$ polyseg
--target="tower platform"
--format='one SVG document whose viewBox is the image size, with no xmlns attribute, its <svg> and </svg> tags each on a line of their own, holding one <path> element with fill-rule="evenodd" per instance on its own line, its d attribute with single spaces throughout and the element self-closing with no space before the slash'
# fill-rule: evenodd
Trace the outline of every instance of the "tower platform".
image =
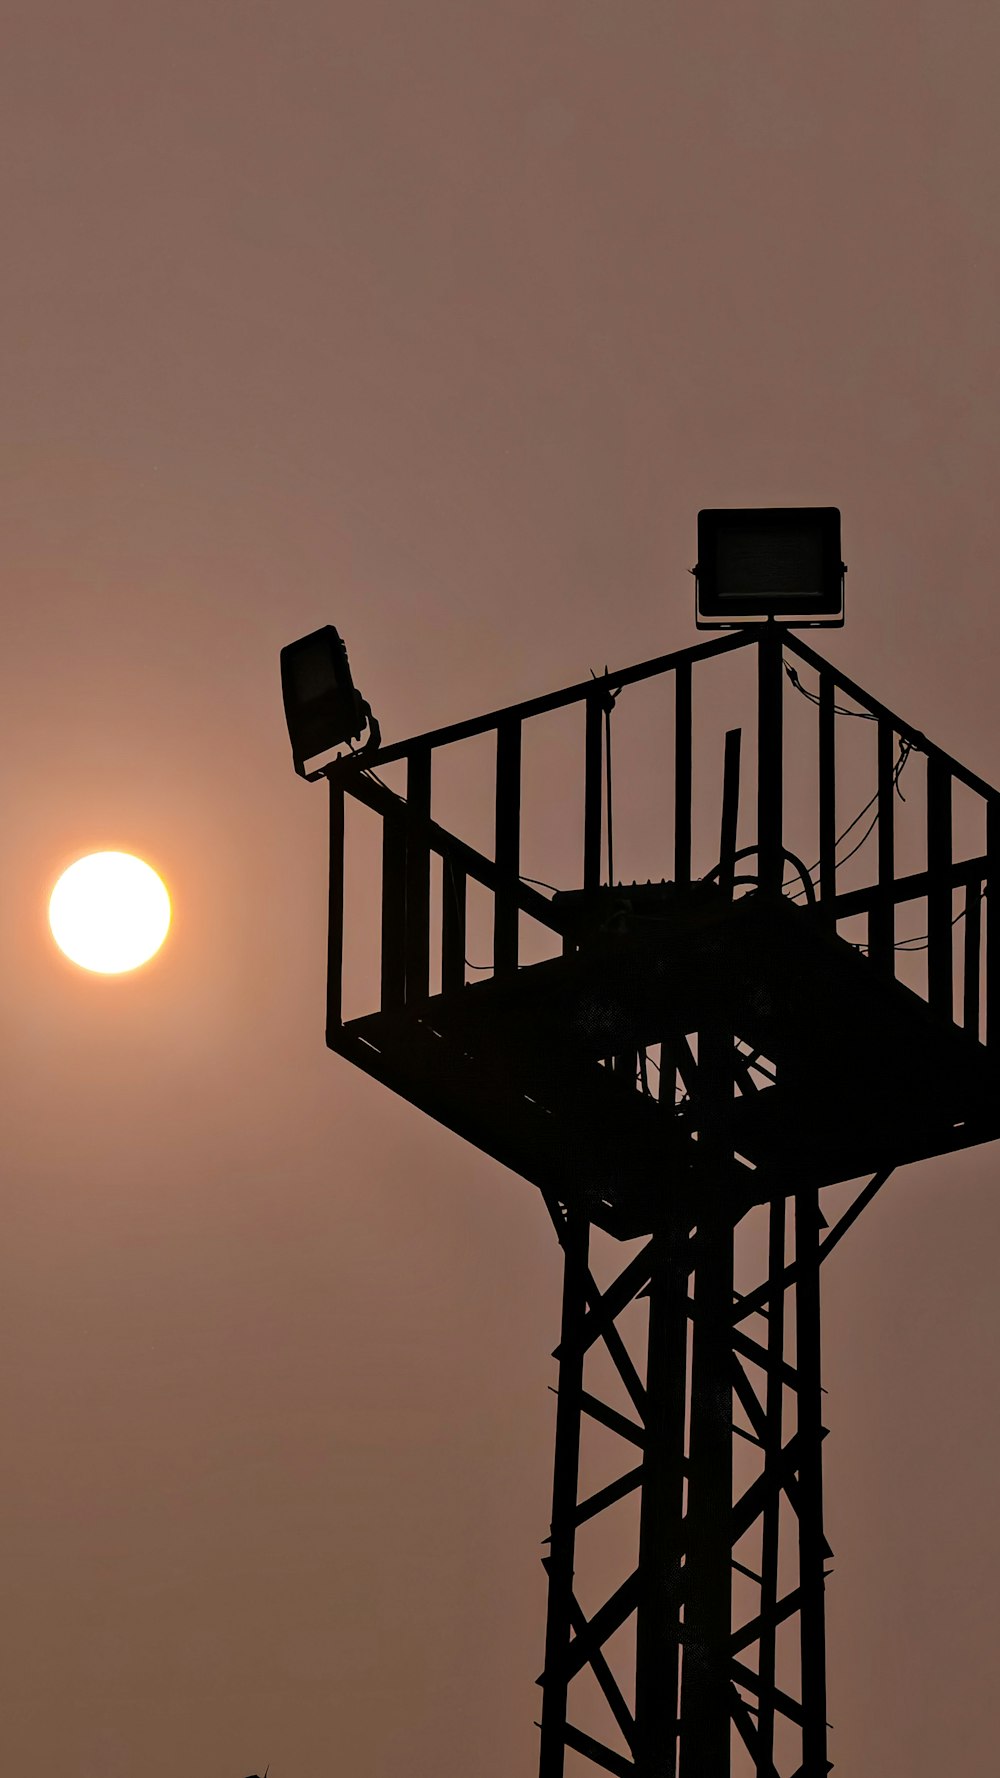
<svg viewBox="0 0 1000 1778">
<path fill-rule="evenodd" d="M 711 1109 L 700 1101 L 697 1047 L 709 1031 L 730 1034 L 734 1095 L 726 1113 L 732 1159 L 725 1188 L 743 1205 L 943 1153 L 1000 1135 L 1000 1066 L 995 1055 L 841 936 L 817 909 L 754 893 L 733 901 L 712 883 L 667 884 L 631 897 L 628 888 L 557 896 L 552 905 L 565 923 L 567 953 L 497 980 L 474 982 L 399 1009 L 354 1020 L 340 1029 L 335 1045 L 433 1116 L 530 1181 L 585 1206 L 594 1221 L 621 1236 L 650 1232 L 687 1197 L 695 1221 L 700 1184 L 699 1140 L 711 1133 Z M 665 1103 L 654 1074 L 637 1062 L 659 1048 L 661 1078 L 680 1076 L 681 1097 Z M 719 1187 L 719 1160 L 712 1158 L 713 1190 Z"/>
</svg>

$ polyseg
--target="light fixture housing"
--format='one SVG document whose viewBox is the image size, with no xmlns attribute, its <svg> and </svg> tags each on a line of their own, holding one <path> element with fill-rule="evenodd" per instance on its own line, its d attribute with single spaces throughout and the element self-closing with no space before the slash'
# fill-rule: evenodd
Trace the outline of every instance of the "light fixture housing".
<svg viewBox="0 0 1000 1778">
<path fill-rule="evenodd" d="M 323 767 L 309 773 L 305 768 L 308 761 L 337 747 L 360 738 L 367 724 L 370 731 L 368 746 L 378 746 L 378 729 L 368 705 L 354 685 L 345 644 L 335 627 L 328 625 L 289 644 L 280 651 L 280 664 L 283 704 L 296 773 L 312 782 L 323 775 Z"/>
<path fill-rule="evenodd" d="M 699 629 L 726 629 L 769 620 L 799 627 L 839 627 L 844 622 L 844 566 L 841 554 L 841 515 L 838 507 L 805 508 L 705 509 L 698 513 L 698 562 L 696 568 L 696 622 Z"/>
</svg>

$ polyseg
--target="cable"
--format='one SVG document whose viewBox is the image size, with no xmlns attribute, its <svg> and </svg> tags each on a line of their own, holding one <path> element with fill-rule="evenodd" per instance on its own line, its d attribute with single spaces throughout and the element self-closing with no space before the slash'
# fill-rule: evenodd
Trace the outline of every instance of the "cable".
<svg viewBox="0 0 1000 1778">
<path fill-rule="evenodd" d="M 900 735 L 899 742 L 899 755 L 893 768 L 892 778 L 893 790 L 903 803 L 906 799 L 900 788 L 900 777 L 914 746 L 913 742 Z M 848 836 L 878 800 L 877 790 L 851 822 L 834 841 L 834 852 Z M 835 858 L 835 868 L 838 869 L 856 855 L 878 824 L 879 814 L 878 810 L 858 842 L 843 858 Z M 818 859 L 806 872 L 811 882 L 814 872 L 820 867 Z M 799 900 L 806 891 L 800 890 L 789 896 L 790 900 Z"/>
<path fill-rule="evenodd" d="M 782 663 L 787 676 L 795 689 L 810 702 L 818 707 L 821 701 L 819 696 L 803 686 L 796 670 L 784 656 Z M 876 713 L 856 710 L 834 703 L 832 707 L 835 714 L 870 721 L 877 721 L 878 717 Z"/>
<path fill-rule="evenodd" d="M 916 935 L 901 941 L 896 941 L 893 946 L 894 950 L 914 954 L 929 947 L 929 933 Z M 969 908 L 967 903 L 951 920 L 950 924 L 952 928 L 968 914 Z M 867 952 L 870 948 L 868 944 L 854 941 L 853 948 Z M 987 896 L 988 885 L 984 884 L 976 901 L 984 901 Z"/>
<path fill-rule="evenodd" d="M 405 800 L 381 779 L 376 773 L 372 767 L 362 765 L 362 774 L 369 778 L 389 794 L 400 800 Z M 357 760 L 362 761 L 366 748 L 356 748 L 352 740 L 348 738 L 347 744 L 351 753 Z"/>
<path fill-rule="evenodd" d="M 893 789 L 902 802 L 906 800 L 899 786 L 900 776 L 914 745 L 913 741 L 901 735 L 899 739 L 899 757 L 893 770 Z M 797 671 L 783 655 L 782 662 L 786 674 L 794 688 L 808 701 L 816 707 L 820 706 L 820 697 L 802 684 Z M 878 800 L 877 790 L 850 824 L 837 838 L 834 844 L 836 850 Z M 853 709 L 833 703 L 834 714 L 869 721 L 879 721 L 875 713 Z M 852 858 L 872 833 L 878 821 L 878 811 L 858 842 L 846 856 L 835 861 L 838 869 Z M 818 860 L 808 870 L 809 879 L 820 866 Z M 790 899 L 799 900 L 805 891 L 797 891 Z"/>
<path fill-rule="evenodd" d="M 894 942 L 894 950 L 913 955 L 929 948 L 929 933 Z M 952 919 L 950 923 L 952 928 L 968 914 L 969 906 L 967 902 Z M 980 902 L 986 899 L 987 886 L 983 885 L 976 900 Z M 867 950 L 868 945 L 861 945 L 856 948 Z"/>
</svg>

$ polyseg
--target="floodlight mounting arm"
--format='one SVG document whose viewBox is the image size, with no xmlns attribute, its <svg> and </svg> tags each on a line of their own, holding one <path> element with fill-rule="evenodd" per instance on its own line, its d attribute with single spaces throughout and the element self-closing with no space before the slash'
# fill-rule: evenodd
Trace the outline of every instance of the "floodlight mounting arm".
<svg viewBox="0 0 1000 1778">
<path fill-rule="evenodd" d="M 361 700 L 358 706 L 363 725 L 368 724 L 368 737 L 360 748 L 355 748 L 352 742 L 347 742 L 350 749 L 349 755 L 341 755 L 313 771 L 307 773 L 303 762 L 296 757 L 293 762 L 296 773 L 306 781 L 310 783 L 329 778 L 333 770 L 346 758 L 363 762 L 379 752 L 381 745 L 381 733 L 380 726 L 367 701 Z"/>
<path fill-rule="evenodd" d="M 381 746 L 381 733 L 380 726 L 367 701 L 361 700 L 361 713 L 368 727 L 368 738 L 360 749 L 352 749 L 358 759 L 362 759 L 378 752 Z"/>
</svg>

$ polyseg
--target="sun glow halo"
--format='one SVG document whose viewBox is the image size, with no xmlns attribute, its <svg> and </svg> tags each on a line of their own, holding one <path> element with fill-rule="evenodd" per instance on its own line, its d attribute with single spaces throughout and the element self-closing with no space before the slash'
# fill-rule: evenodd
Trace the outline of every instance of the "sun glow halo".
<svg viewBox="0 0 1000 1778">
<path fill-rule="evenodd" d="M 100 852 L 81 857 L 61 875 L 52 892 L 49 905 L 49 924 L 57 946 L 71 961 L 92 972 L 112 975 L 131 971 L 149 960 L 160 948 L 171 922 L 170 900 L 164 884 L 154 869 L 137 856 L 120 852 Z"/>
</svg>

